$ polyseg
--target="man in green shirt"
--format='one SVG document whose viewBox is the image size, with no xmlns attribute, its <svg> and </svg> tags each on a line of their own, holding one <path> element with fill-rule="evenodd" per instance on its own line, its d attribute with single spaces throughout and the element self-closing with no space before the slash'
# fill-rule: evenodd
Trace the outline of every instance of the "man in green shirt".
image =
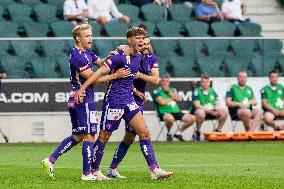
<svg viewBox="0 0 284 189">
<path fill-rule="evenodd" d="M 264 120 L 267 125 L 270 126 L 276 130 L 280 130 L 284 129 L 284 125 L 278 126 L 274 121 L 275 118 L 284 118 L 284 106 L 283 102 L 284 98 L 284 90 L 283 85 L 279 84 L 278 81 L 279 74 L 278 71 L 272 70 L 274 71 L 270 71 L 269 76 L 270 84 L 269 84 L 262 88 L 261 92 L 262 106 L 265 112 L 264 116 Z"/>
<path fill-rule="evenodd" d="M 246 85 L 247 81 L 247 73 L 245 72 L 240 72 L 238 75 L 238 83 L 231 86 L 227 92 L 226 97 L 226 105 L 228 106 L 230 115 L 233 120 L 238 119 L 242 120 L 243 123 L 246 130 L 247 131 L 254 131 L 259 124 L 263 114 L 263 110 L 260 109 L 255 107 L 257 103 L 252 90 L 251 87 Z"/>
<path fill-rule="evenodd" d="M 184 141 L 182 135 L 180 134 L 195 122 L 195 117 L 194 115 L 182 113 L 177 102 L 181 101 L 181 97 L 178 94 L 175 88 L 171 88 L 170 85 L 170 80 L 169 82 L 170 76 L 166 75 L 162 77 L 159 88 L 154 90 L 153 93 L 153 97 L 157 105 L 158 115 L 159 113 L 160 120 L 164 120 L 168 131 L 167 136 L 167 140 L 172 142 L 173 136 L 181 141 Z M 171 129 L 175 121 L 176 120 L 180 120 L 184 123 L 182 125 L 172 137 L 171 130 Z"/>
<path fill-rule="evenodd" d="M 225 109 L 219 107 L 219 103 L 218 96 L 212 87 L 210 87 L 210 79 L 209 75 L 202 75 L 201 78 L 200 83 L 200 87 L 197 87 L 192 96 L 193 105 L 191 109 L 191 113 L 194 113 L 196 117 L 197 128 L 196 135 L 196 140 L 200 140 L 200 132 L 201 126 L 205 119 L 218 119 L 218 127 L 216 128 L 216 132 L 221 132 L 221 130 L 223 126 L 226 121 L 228 115 L 228 111 Z"/>
</svg>

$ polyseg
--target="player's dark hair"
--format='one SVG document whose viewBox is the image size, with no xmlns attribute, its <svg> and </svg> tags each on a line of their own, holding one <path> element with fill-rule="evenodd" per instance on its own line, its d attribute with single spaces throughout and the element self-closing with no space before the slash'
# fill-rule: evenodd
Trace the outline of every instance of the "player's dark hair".
<svg viewBox="0 0 284 189">
<path fill-rule="evenodd" d="M 139 28 L 143 28 L 146 32 L 148 32 L 148 28 L 147 25 L 143 24 L 138 25 Z"/>
<path fill-rule="evenodd" d="M 279 71 L 277 70 L 272 70 L 269 72 L 269 76 L 270 78 L 272 74 L 276 74 L 279 75 Z"/>
<path fill-rule="evenodd" d="M 201 77 L 201 79 L 210 79 L 210 76 L 207 74 L 203 74 Z"/>
<path fill-rule="evenodd" d="M 131 27 L 133 28 L 129 28 L 126 33 L 127 38 L 134 36 L 139 36 L 141 35 L 146 37 L 147 36 L 147 32 L 142 28 L 136 27 Z"/>
</svg>

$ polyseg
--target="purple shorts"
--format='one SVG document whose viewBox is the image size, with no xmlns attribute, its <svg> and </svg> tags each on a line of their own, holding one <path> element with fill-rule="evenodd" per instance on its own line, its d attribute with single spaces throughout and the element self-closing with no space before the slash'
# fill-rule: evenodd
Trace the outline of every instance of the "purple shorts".
<svg viewBox="0 0 284 189">
<path fill-rule="evenodd" d="M 118 129 L 119 126 L 122 118 L 124 119 L 126 123 L 130 122 L 132 119 L 140 110 L 139 106 L 134 102 L 131 102 L 133 103 L 122 105 L 117 105 L 106 103 L 103 104 L 103 110 L 100 123 L 100 129 L 108 132 L 112 132 Z"/>
<path fill-rule="evenodd" d="M 72 107 L 69 106 L 69 111 L 71 119 L 72 127 L 72 134 L 75 135 L 79 135 L 84 133 L 87 134 L 91 134 L 95 135 L 97 133 L 97 129 L 98 121 L 96 107 L 94 103 L 84 103 L 82 104 L 76 104 L 74 108 L 74 106 Z"/>
<path fill-rule="evenodd" d="M 138 135 L 137 134 L 133 128 L 128 124 L 126 122 L 125 127 L 125 132 L 127 132 L 133 135 L 134 136 Z M 139 104 L 139 107 L 142 114 L 143 114 L 144 108 L 144 104 L 142 105 Z"/>
</svg>

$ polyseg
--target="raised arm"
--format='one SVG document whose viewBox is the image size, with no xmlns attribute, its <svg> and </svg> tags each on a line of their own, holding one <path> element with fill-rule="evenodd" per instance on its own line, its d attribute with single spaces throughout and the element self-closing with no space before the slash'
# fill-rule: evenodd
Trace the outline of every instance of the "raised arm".
<svg viewBox="0 0 284 189">
<path fill-rule="evenodd" d="M 151 71 L 151 75 L 148 75 L 138 72 L 136 76 L 136 79 L 140 78 L 141 79 L 148 83 L 155 85 L 158 85 L 160 81 L 161 80 L 159 76 L 159 72 L 158 68 L 152 68 Z"/>
</svg>

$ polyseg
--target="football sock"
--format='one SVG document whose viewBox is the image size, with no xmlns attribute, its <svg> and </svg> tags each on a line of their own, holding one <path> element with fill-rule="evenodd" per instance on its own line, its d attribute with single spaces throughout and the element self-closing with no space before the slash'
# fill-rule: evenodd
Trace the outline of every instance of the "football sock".
<svg viewBox="0 0 284 189">
<path fill-rule="evenodd" d="M 146 160 L 150 170 L 152 171 L 156 168 L 158 168 L 158 165 L 154 152 L 150 139 L 142 139 L 144 140 L 139 140 L 140 144 L 141 150 Z"/>
<path fill-rule="evenodd" d="M 121 141 L 121 142 L 118 146 L 113 157 L 112 164 L 111 162 L 110 168 L 112 169 L 116 169 L 119 164 L 125 156 L 130 146 L 125 143 L 123 142 L 125 141 Z"/>
</svg>

